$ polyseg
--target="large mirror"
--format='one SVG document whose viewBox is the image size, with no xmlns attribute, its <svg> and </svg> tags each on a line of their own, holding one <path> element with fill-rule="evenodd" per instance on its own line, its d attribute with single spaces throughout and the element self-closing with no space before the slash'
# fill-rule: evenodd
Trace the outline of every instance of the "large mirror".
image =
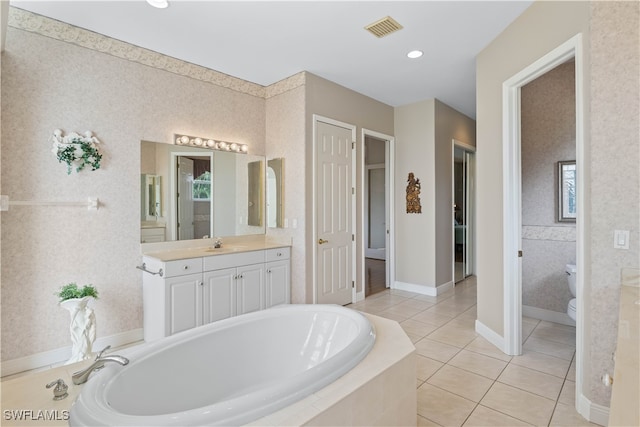
<svg viewBox="0 0 640 427">
<path fill-rule="evenodd" d="M 264 209 L 265 177 L 265 158 L 260 156 L 145 141 L 141 141 L 141 243 L 196 239 L 219 236 L 233 236 L 265 233 Z"/>
</svg>

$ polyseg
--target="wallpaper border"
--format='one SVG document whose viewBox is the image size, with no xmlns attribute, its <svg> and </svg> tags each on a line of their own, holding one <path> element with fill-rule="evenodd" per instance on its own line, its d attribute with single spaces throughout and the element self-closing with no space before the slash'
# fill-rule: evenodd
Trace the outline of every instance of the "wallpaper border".
<svg viewBox="0 0 640 427">
<path fill-rule="evenodd" d="M 222 87 L 253 96 L 265 99 L 285 92 L 305 84 L 305 73 L 301 72 L 266 87 L 201 66 L 175 58 L 66 23 L 11 6 L 8 19 L 8 25 L 12 27 L 107 54 L 119 58 L 194 79 L 210 83 Z"/>
</svg>

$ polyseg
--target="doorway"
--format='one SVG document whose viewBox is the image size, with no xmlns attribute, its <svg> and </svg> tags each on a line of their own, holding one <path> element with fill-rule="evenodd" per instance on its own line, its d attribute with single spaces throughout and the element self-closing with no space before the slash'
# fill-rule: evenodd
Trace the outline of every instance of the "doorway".
<svg viewBox="0 0 640 427">
<path fill-rule="evenodd" d="M 195 155 L 191 152 L 183 151 L 170 153 L 170 178 L 169 187 L 170 209 L 167 224 L 167 232 L 171 240 L 184 240 L 199 239 L 212 235 L 213 225 L 213 206 L 212 199 L 214 191 L 212 184 L 213 160 L 213 155 Z"/>
<path fill-rule="evenodd" d="M 388 182 L 389 182 L 387 161 L 388 141 L 365 134 L 363 155 L 364 169 L 363 213 L 364 239 L 364 266 L 365 272 L 363 280 L 364 295 L 369 296 L 389 288 L 389 277 L 387 267 L 388 252 L 387 247 L 389 205 Z"/>
<path fill-rule="evenodd" d="M 475 201 L 475 148 L 459 141 L 453 140 L 453 229 L 453 237 L 454 283 L 460 282 L 474 273 Z"/>
<path fill-rule="evenodd" d="M 521 206 L 520 133 L 521 129 L 520 92 L 523 86 L 561 64 L 574 58 L 575 62 L 575 109 L 576 173 L 579 178 L 576 183 L 576 339 L 576 410 L 584 417 L 590 420 L 588 402 L 583 393 L 584 355 L 590 346 L 584 339 L 585 311 L 584 291 L 585 255 L 585 223 L 586 219 L 584 189 L 590 180 L 589 169 L 585 167 L 584 124 L 584 79 L 582 45 L 582 35 L 578 34 L 525 68 L 503 83 L 503 172 L 504 176 L 503 197 L 504 214 L 503 231 L 504 334 L 503 351 L 509 355 L 519 355 L 522 351 L 522 259 Z"/>
</svg>

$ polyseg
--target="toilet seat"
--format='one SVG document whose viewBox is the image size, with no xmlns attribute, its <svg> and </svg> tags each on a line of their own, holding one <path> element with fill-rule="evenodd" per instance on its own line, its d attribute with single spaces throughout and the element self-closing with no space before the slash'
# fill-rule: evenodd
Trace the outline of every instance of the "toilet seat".
<svg viewBox="0 0 640 427">
<path fill-rule="evenodd" d="M 567 313 L 571 319 L 576 320 L 576 298 L 574 298 L 569 301 L 569 302 L 567 310 Z"/>
</svg>

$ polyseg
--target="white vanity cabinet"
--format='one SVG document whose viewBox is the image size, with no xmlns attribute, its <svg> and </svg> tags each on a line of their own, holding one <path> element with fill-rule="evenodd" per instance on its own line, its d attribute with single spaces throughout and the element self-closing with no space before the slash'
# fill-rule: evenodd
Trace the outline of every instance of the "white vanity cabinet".
<svg viewBox="0 0 640 427">
<path fill-rule="evenodd" d="M 215 321 L 281 304 L 290 303 L 290 247 L 270 249 L 230 253 L 171 261 L 162 261 L 150 256 L 143 257 L 144 266 L 148 271 L 155 272 L 162 270 L 162 275 L 143 272 L 144 338 L 147 342 Z"/>
</svg>

